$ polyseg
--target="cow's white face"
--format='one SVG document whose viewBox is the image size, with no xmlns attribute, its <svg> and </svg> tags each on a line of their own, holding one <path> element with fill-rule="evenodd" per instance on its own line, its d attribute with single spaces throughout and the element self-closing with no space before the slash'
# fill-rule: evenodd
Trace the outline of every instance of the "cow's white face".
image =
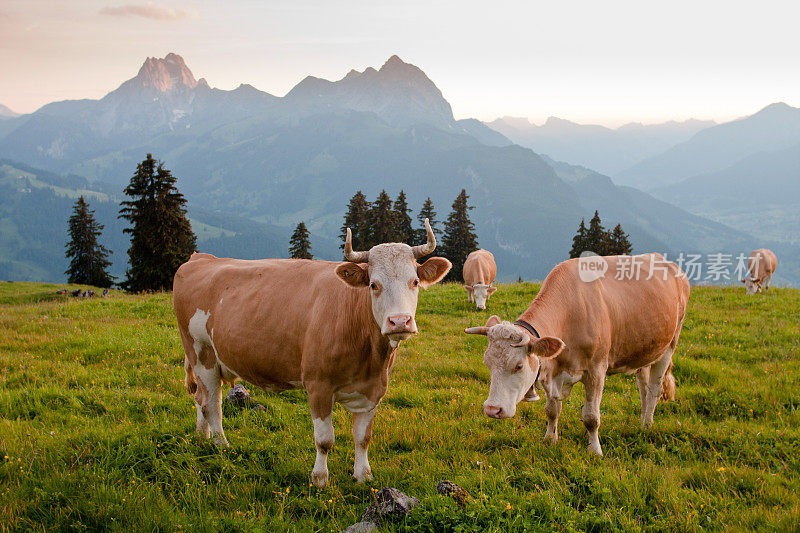
<svg viewBox="0 0 800 533">
<path fill-rule="evenodd" d="M 484 362 L 490 372 L 491 377 L 489 393 L 484 405 L 484 413 L 488 416 L 495 418 L 509 418 L 515 415 L 517 405 L 533 385 L 539 369 L 539 362 L 537 357 L 528 354 L 527 348 L 523 346 L 514 347 L 511 345 L 521 343 L 524 339 L 518 328 L 507 322 L 491 326 L 487 333 L 489 343 L 484 355 Z"/>
<path fill-rule="evenodd" d="M 410 246 L 400 243 L 391 243 L 374 246 L 369 252 L 368 263 L 344 263 L 337 268 L 337 275 L 348 284 L 355 287 L 368 287 L 370 291 L 372 314 L 382 333 L 394 341 L 403 341 L 418 332 L 415 319 L 419 287 L 425 288 L 440 281 L 451 268 L 451 264 L 447 259 L 436 257 L 428 259 L 423 265 L 418 265 L 414 257 Z"/>
<path fill-rule="evenodd" d="M 489 394 L 483 406 L 484 413 L 491 418 L 509 418 L 515 416 L 517 404 L 525 398 L 533 386 L 539 372 L 540 362 L 539 358 L 553 358 L 563 349 L 564 343 L 559 339 L 548 337 L 532 340 L 521 328 L 506 321 L 501 322 L 497 316 L 491 316 L 484 328 L 471 328 L 464 331 L 470 333 L 487 334 L 489 344 L 484 354 L 484 362 L 489 369 L 491 378 Z"/>
<path fill-rule="evenodd" d="M 486 303 L 489 297 L 497 290 L 496 287 L 491 286 L 480 283 L 478 283 L 472 286 L 475 303 L 478 309 L 483 310 L 486 308 Z"/>
<path fill-rule="evenodd" d="M 747 295 L 752 295 L 761 292 L 761 288 L 760 284 L 756 283 L 749 277 L 741 281 L 745 284 L 745 286 Z"/>
</svg>

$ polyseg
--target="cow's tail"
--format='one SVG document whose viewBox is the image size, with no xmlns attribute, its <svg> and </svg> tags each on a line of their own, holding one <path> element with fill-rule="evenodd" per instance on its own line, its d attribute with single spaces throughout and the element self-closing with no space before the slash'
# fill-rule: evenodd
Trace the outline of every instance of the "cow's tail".
<svg viewBox="0 0 800 533">
<path fill-rule="evenodd" d="M 662 389 L 660 399 L 662 401 L 671 401 L 675 399 L 676 387 L 676 380 L 672 373 L 673 364 L 671 361 L 662 380 Z"/>
<path fill-rule="evenodd" d="M 197 385 L 193 368 L 189 360 L 188 356 L 185 356 L 185 362 L 184 366 L 185 370 L 185 379 L 184 381 L 186 389 L 190 394 L 194 394 L 197 389 Z"/>
</svg>

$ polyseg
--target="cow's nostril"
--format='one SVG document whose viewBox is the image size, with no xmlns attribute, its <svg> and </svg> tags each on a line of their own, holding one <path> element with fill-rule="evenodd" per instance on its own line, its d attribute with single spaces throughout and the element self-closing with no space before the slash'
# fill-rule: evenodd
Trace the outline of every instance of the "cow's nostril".
<svg viewBox="0 0 800 533">
<path fill-rule="evenodd" d="M 484 405 L 484 412 L 488 417 L 498 418 L 502 416 L 503 411 L 502 407 L 489 405 Z"/>
</svg>

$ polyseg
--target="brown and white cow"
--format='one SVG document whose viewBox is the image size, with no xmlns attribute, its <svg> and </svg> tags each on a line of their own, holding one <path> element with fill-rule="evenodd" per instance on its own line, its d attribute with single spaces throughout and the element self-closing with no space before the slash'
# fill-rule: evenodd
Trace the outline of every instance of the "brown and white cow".
<svg viewBox="0 0 800 533">
<path fill-rule="evenodd" d="M 555 443 L 558 438 L 558 421 L 562 405 L 576 382 L 584 382 L 585 396 L 582 418 L 589 437 L 589 452 L 603 455 L 599 440 L 600 404 L 606 375 L 636 372 L 642 408 L 641 421 L 644 428 L 652 426 L 654 411 L 660 396 L 674 397 L 674 379 L 670 373 L 671 363 L 685 315 L 690 289 L 687 278 L 676 264 L 666 261 L 659 253 L 637 256 L 614 256 L 592 259 L 606 262 L 607 268 L 596 270 L 600 275 L 587 278 L 580 274 L 582 258 L 571 259 L 559 264 L 550 272 L 533 302 L 514 324 L 491 316 L 485 326 L 466 329 L 467 333 L 487 335 L 489 344 L 483 358 L 491 373 L 489 396 L 484 404 L 484 414 L 494 418 L 514 417 L 517 403 L 524 399 L 531 399 L 534 384 L 543 388 L 547 394 L 546 411 L 548 422 L 545 439 Z M 638 276 L 616 275 L 622 265 L 634 261 L 639 263 Z"/>
<path fill-rule="evenodd" d="M 496 276 L 497 269 L 493 254 L 486 250 L 480 249 L 470 253 L 465 261 L 463 268 L 464 287 L 467 292 L 468 298 L 468 302 L 475 302 L 477 308 L 481 310 L 485 310 L 487 299 L 498 289 L 492 286 Z"/>
<path fill-rule="evenodd" d="M 741 281 L 745 284 L 746 294 L 751 295 L 768 290 L 770 285 L 772 276 L 776 270 L 777 264 L 777 257 L 770 249 L 759 249 L 752 252 L 749 257 L 748 264 L 748 268 L 749 276 Z"/>
<path fill-rule="evenodd" d="M 418 332 L 415 320 L 419 286 L 424 288 L 441 280 L 452 267 L 448 260 L 434 256 L 420 266 L 415 260 L 434 251 L 436 242 L 427 220 L 428 243 L 417 246 L 395 243 L 376 245 L 368 251 L 352 251 L 350 229 L 345 242 L 345 262 L 270 259 L 260 260 L 223 259 L 198 252 L 179 268 L 174 279 L 174 307 L 185 355 L 186 387 L 196 400 L 198 434 L 212 436 L 219 446 L 229 446 L 222 427 L 221 384 L 242 378 L 261 388 L 278 391 L 301 387 L 307 391 L 313 423 L 317 454 L 311 477 L 317 487 L 328 484 L 327 456 L 334 443 L 332 412 L 335 401 L 352 413 L 355 448 L 354 477 L 360 482 L 372 479 L 367 453 L 377 406 L 387 391 L 389 373 L 394 364 L 398 344 Z"/>
</svg>

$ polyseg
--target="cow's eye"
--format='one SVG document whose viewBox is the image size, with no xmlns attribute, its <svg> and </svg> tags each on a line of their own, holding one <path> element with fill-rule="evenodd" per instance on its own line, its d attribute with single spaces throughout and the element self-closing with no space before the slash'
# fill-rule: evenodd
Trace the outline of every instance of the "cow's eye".
<svg viewBox="0 0 800 533">
<path fill-rule="evenodd" d="M 371 282 L 370 284 L 370 288 L 373 290 L 377 290 L 377 284 L 375 282 Z"/>
<path fill-rule="evenodd" d="M 417 279 L 415 279 L 412 283 L 414 287 L 418 286 L 419 284 L 419 280 Z"/>
<path fill-rule="evenodd" d="M 518 364 L 517 364 L 514 370 L 516 372 L 522 370 L 524 364 L 520 363 Z"/>
</svg>

